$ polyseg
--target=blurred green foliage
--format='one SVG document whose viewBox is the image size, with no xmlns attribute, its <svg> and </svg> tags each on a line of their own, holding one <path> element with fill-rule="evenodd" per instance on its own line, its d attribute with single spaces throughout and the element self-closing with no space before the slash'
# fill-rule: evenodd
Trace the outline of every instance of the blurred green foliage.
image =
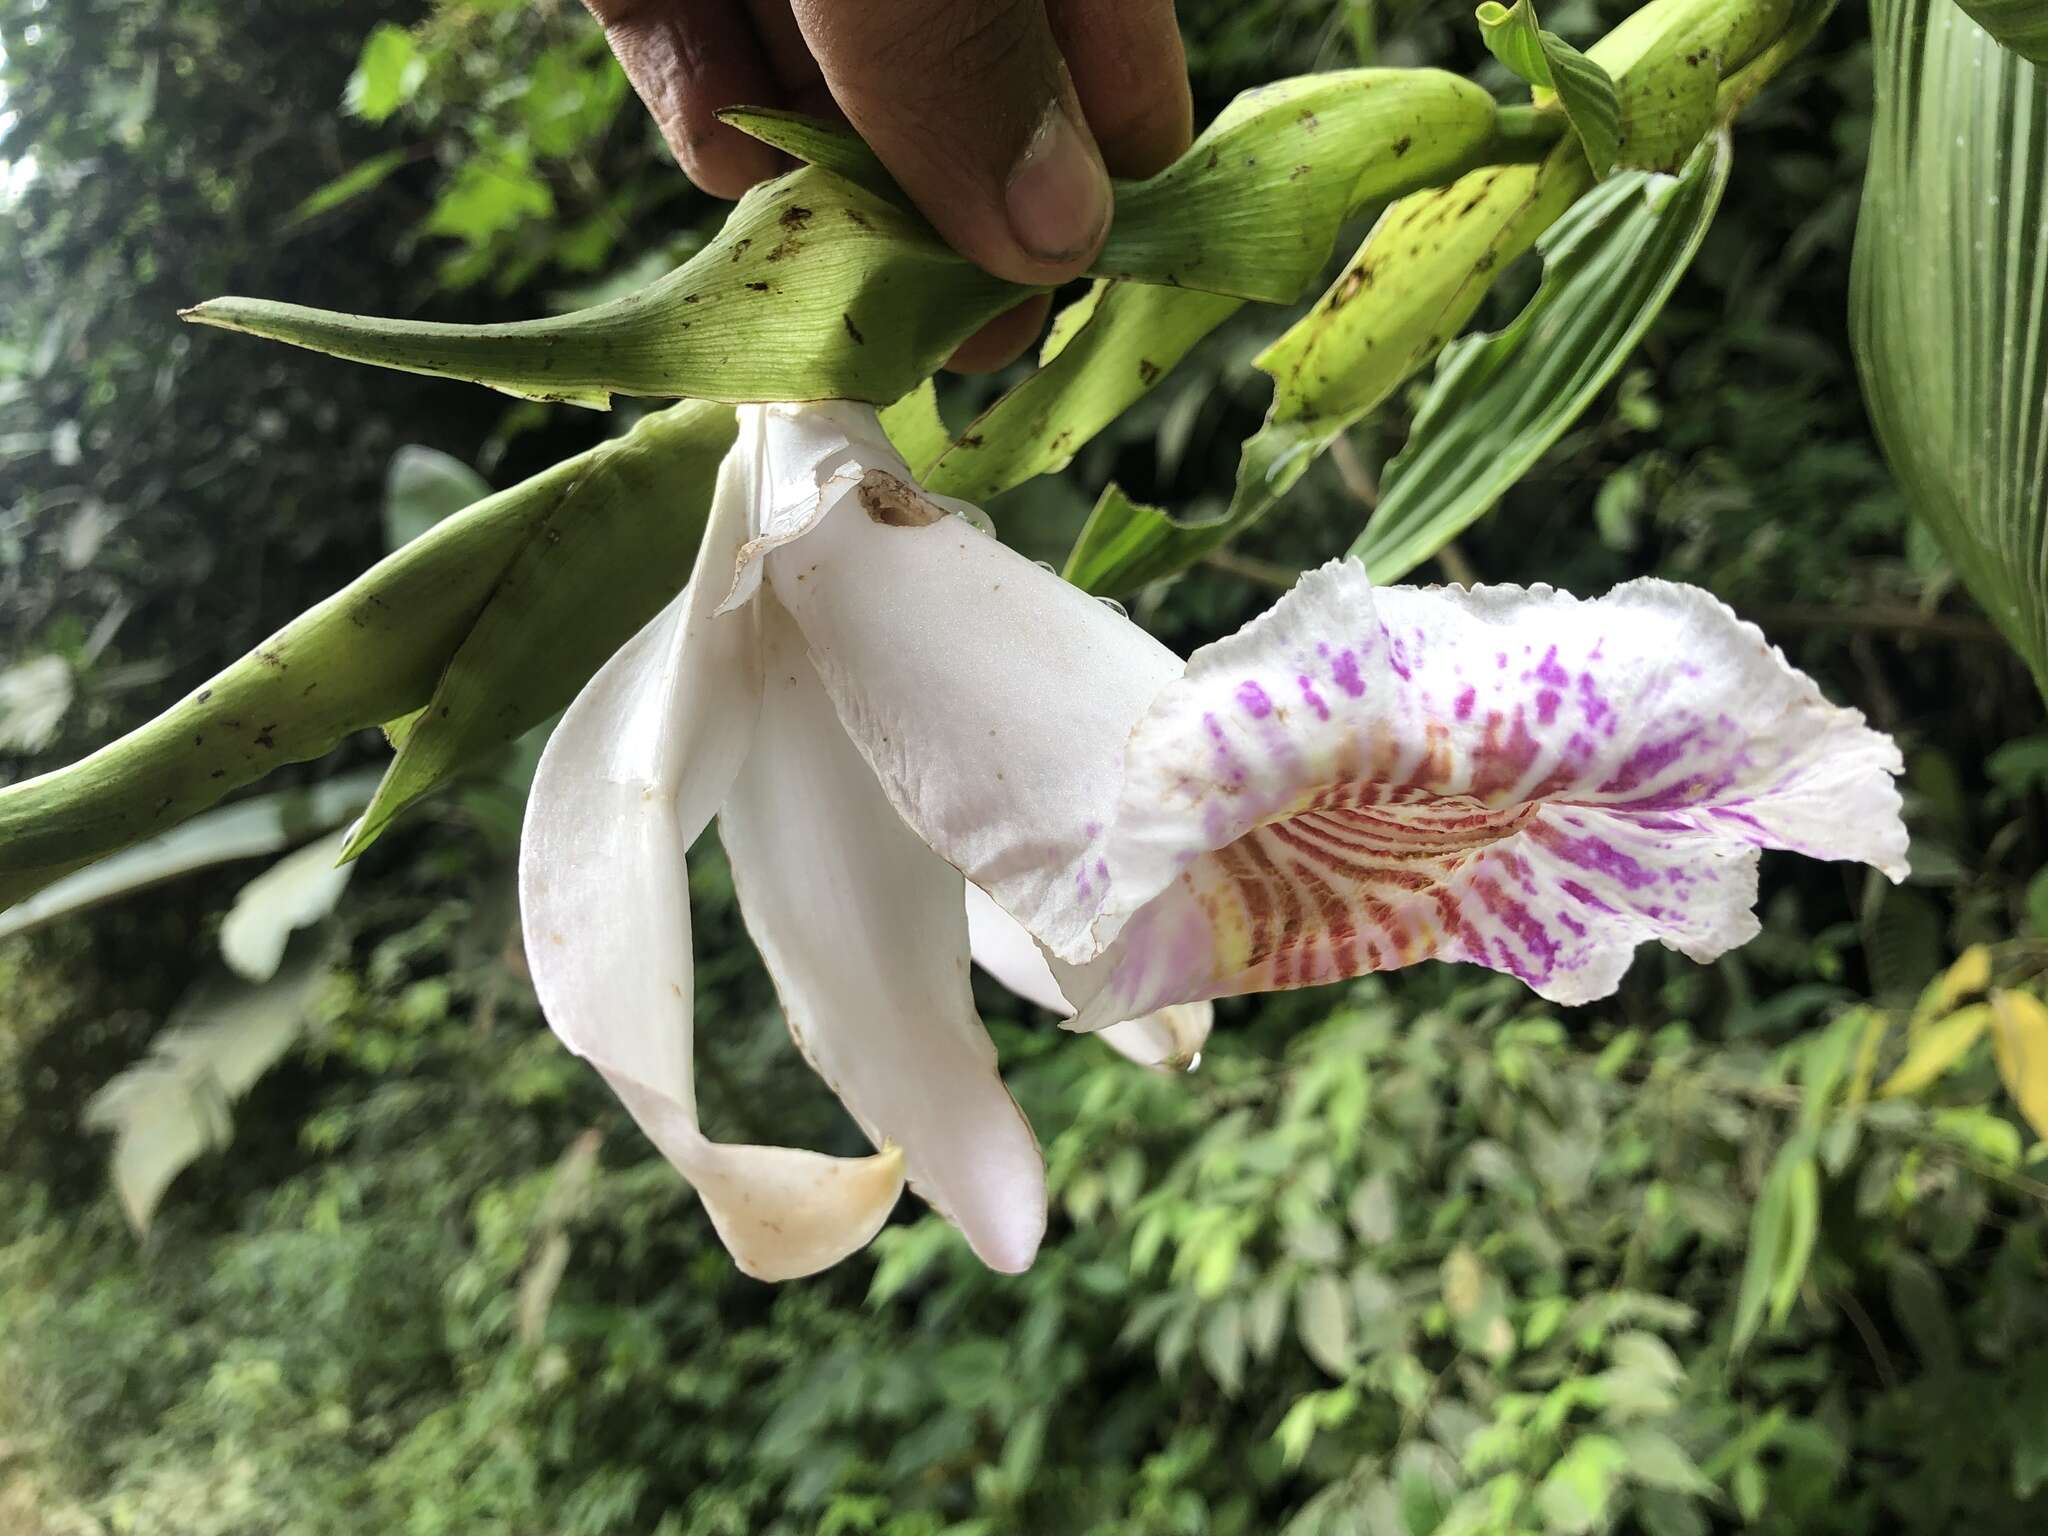
<svg viewBox="0 0 2048 1536">
<path fill-rule="evenodd" d="M 772 1290 L 737 1276 L 687 1191 L 538 1019 L 518 968 L 506 871 L 517 791 L 479 781 L 376 849 L 352 887 L 303 1045 L 233 1110 L 233 1142 L 179 1176 L 143 1244 L 128 1233 L 81 1115 L 95 1090 L 138 1058 L 201 964 L 240 870 L 0 946 L 0 1529 L 214 1536 L 339 1533 L 1109 1533 L 2036 1532 L 2048 1514 L 2048 1169 L 2000 1085 L 1997 1043 L 1983 1023 L 1914 1090 L 1884 1095 L 1894 1071 L 1985 987 L 2034 984 L 2048 958 L 2048 737 L 2030 681 L 1915 531 L 1867 433 L 1846 346 L 1847 257 L 1870 114 L 1866 24 L 1849 9 L 1740 123 L 1727 199 L 1694 267 L 1618 383 L 1437 569 L 1592 590 L 1649 571 L 1709 585 L 1907 747 L 1916 877 L 1905 887 L 1767 861 L 1762 937 L 1710 970 L 1647 955 L 1613 1004 L 1562 1016 L 1479 972 L 1447 969 L 1229 1006 L 1198 1074 L 1155 1078 L 982 994 L 1054 1175 L 1053 1236 L 1027 1277 L 986 1274 L 947 1227 L 909 1202 L 873 1250 L 821 1278 Z M 591 301 L 686 256 L 718 216 L 674 174 L 577 7 L 496 0 L 408 8 L 373 0 L 0 0 L 8 156 L 37 155 L 0 258 L 0 658 L 60 657 L 75 690 L 46 740 L 0 743 L 25 770 L 100 741 L 364 566 L 380 545 L 378 482 L 398 445 L 423 438 L 503 483 L 624 424 L 177 329 L 174 307 L 229 290 L 442 319 L 500 318 Z M 1234 316 L 1073 465 L 996 503 L 1006 537 L 1056 562 L 1106 479 L 1176 509 L 1221 504 L 1268 388 L 1248 359 L 1287 317 L 1258 307 Z M 693 863 L 707 1127 L 852 1151 L 856 1133 L 794 1055 L 712 849 Z M 1250 83 L 1322 65 L 1435 62 L 1509 89 L 1462 10 L 1400 0 L 1184 0 L 1201 115 Z M 1427 379 L 1353 434 L 1248 541 L 1135 610 L 1180 649 L 1227 630 L 1357 534 Z M 1582 46 L 1629 6 L 1564 0 L 1543 25 Z M 1994 946 L 1986 980 L 1923 1001 L 1928 983 L 1970 943 Z M 997 385 L 948 379 L 941 406 L 960 425 Z M 1515 271 L 1481 319 L 1500 326 L 1536 282 Z"/>
</svg>

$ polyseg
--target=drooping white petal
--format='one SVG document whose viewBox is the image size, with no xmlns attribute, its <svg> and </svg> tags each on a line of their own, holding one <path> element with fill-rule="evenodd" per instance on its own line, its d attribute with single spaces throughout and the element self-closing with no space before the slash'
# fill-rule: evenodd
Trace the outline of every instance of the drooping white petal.
<svg viewBox="0 0 2048 1536">
<path fill-rule="evenodd" d="M 894 1154 L 846 1161 L 794 1149 L 715 1145 L 699 1131 L 692 1068 L 692 962 L 685 852 L 723 796 L 751 742 L 761 678 L 751 612 L 713 618 L 711 610 L 727 584 L 751 497 L 744 459 L 734 459 L 724 469 L 692 581 L 684 593 L 613 657 L 571 705 L 543 753 L 530 797 L 521 848 L 520 893 L 525 946 L 536 991 L 549 1022 L 568 1047 L 598 1068 L 657 1147 L 692 1183 L 740 1268 L 763 1279 L 789 1278 L 823 1268 L 868 1242 L 901 1193 L 901 1164 Z"/>
<path fill-rule="evenodd" d="M 1754 935 L 1755 853 L 1764 846 L 1872 863 L 1897 880 L 1905 871 L 1896 746 L 1839 707 L 1708 593 L 1646 580 L 1585 603 L 1540 587 L 1371 591 L 1361 566 L 1344 561 L 1309 574 L 1278 606 L 1234 637 L 1198 653 L 1134 733 L 1117 821 L 1107 851 L 1112 897 L 1103 925 L 1118 934 L 1110 981 L 1083 1006 L 1081 1025 L 1170 1002 L 1326 981 L 1432 958 L 1472 961 L 1516 974 L 1548 998 L 1577 1003 L 1612 991 L 1637 944 L 1651 937 L 1702 960 Z"/>
<path fill-rule="evenodd" d="M 1025 929 L 971 883 L 966 888 L 968 926 L 973 960 L 1004 986 L 1021 997 L 1066 1019 L 1074 1013 L 1041 949 Z M 1136 1064 L 1163 1070 L 1183 1069 L 1198 1059 L 1213 1025 L 1213 1004 L 1203 1001 L 1168 1007 L 1145 1016 L 1113 1023 L 1095 1032 L 1097 1037 Z"/>
<path fill-rule="evenodd" d="M 776 547 L 765 562 L 773 589 L 803 630 L 815 666 L 844 724 L 898 811 L 926 842 L 1060 956 L 1078 961 L 1095 954 L 1094 915 L 1105 893 L 1099 847 L 1114 807 L 1127 735 L 1160 687 L 1180 673 L 1180 660 L 1127 619 L 987 536 L 920 492 L 877 428 L 870 428 L 847 460 L 827 453 L 834 470 L 808 537 Z M 824 452 L 812 439 L 815 407 L 775 407 L 765 417 L 771 464 Z M 785 439 L 812 444 L 801 452 L 776 447 Z M 826 441 L 846 438 L 836 425 Z"/>
<path fill-rule="evenodd" d="M 1002 1084 L 995 1050 L 973 1008 L 962 877 L 896 817 L 811 669 L 800 634 L 769 591 L 756 598 L 763 625 L 765 687 L 754 749 L 720 815 L 720 827 L 744 915 L 772 975 L 798 1045 L 876 1145 L 900 1147 L 911 1186 L 960 1227 L 979 1256 L 993 1268 L 1014 1273 L 1029 1266 L 1045 1230 L 1044 1165 L 1029 1126 Z"/>
</svg>

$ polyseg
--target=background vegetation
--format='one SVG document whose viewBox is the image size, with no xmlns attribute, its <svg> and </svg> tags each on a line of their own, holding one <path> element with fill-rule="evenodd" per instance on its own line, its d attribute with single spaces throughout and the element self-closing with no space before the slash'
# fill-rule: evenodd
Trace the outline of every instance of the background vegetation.
<svg viewBox="0 0 2048 1536">
<path fill-rule="evenodd" d="M 1620 384 L 1434 573 L 1597 589 L 1648 571 L 1710 586 L 1907 747 L 1915 879 L 1898 891 L 1833 867 L 1766 861 L 1763 938 L 1709 970 L 1647 953 L 1610 1005 L 1562 1013 L 1481 972 L 1447 968 L 1229 1006 L 1198 1074 L 1151 1077 L 987 989 L 982 1001 L 1054 1173 L 1053 1237 L 1028 1277 L 993 1277 L 910 1202 L 873 1250 L 821 1278 L 772 1290 L 737 1276 L 686 1190 L 541 1023 L 519 972 L 506 881 L 520 775 L 476 783 L 378 844 L 335 922 L 296 941 L 307 1034 L 233 1111 L 232 1141 L 182 1174 L 141 1241 L 126 1226 L 84 1109 L 212 967 L 217 921 L 252 866 L 197 877 L 0 947 L 0 1527 L 43 1533 L 822 1533 L 1651 1532 L 2039 1531 L 2048 1510 L 2048 1175 L 2026 1117 L 2003 1097 L 1982 988 L 2029 981 L 2048 959 L 2041 705 L 2028 680 L 1913 527 L 1868 435 L 1845 343 L 1848 253 L 1870 114 L 1867 21 L 1852 5 L 1741 123 L 1729 196 L 1699 260 Z M 719 217 L 669 166 L 578 7 L 518 0 L 0 0 L 7 238 L 0 247 L 0 741 L 17 774 L 75 756 L 163 703 L 376 556 L 393 453 L 424 442 L 506 483 L 623 424 L 180 328 L 177 307 L 225 291 L 466 320 L 562 308 L 686 254 Z M 1233 321 L 1060 480 L 1026 486 L 993 509 L 1014 544 L 1057 560 L 1105 478 L 1175 507 L 1223 496 L 1265 388 L 1247 359 L 1280 316 Z M 849 1149 L 856 1135 L 791 1051 L 713 847 L 693 861 L 706 1112 L 712 1129 Z M 1183 0 L 1201 115 L 1261 79 L 1358 61 L 1444 62 L 1506 88 L 1459 7 L 1297 0 Z M 1403 402 L 1321 467 L 1251 539 L 1138 610 L 1177 648 L 1234 627 L 1298 569 L 1347 543 L 1405 426 Z M 1630 7 L 1566 0 L 1544 22 L 1582 42 Z M 366 738 L 306 778 L 376 760 Z M 993 386 L 949 383 L 956 421 Z M 1534 285 L 1512 273 L 1490 323 Z"/>
</svg>

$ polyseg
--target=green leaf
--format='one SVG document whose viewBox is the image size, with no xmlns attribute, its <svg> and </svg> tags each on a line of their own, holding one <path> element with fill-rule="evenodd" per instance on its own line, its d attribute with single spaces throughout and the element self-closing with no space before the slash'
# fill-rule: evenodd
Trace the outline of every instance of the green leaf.
<svg viewBox="0 0 2048 1536">
<path fill-rule="evenodd" d="M 178 1173 L 209 1149 L 225 1145 L 231 1132 L 228 1108 L 288 1050 L 303 1028 L 326 971 L 322 945 L 310 937 L 295 946 L 292 958 L 261 986 L 223 977 L 204 983 L 180 1003 L 169 1025 L 154 1039 L 150 1056 L 111 1079 L 88 1103 L 84 1121 L 89 1128 L 114 1132 L 111 1174 L 125 1214 L 139 1236 L 146 1233 L 163 1192 Z"/>
<path fill-rule="evenodd" d="M 1230 507 L 1219 518 L 1181 522 L 1107 488 L 1068 562 L 1068 578 L 1097 593 L 1117 593 L 1184 570 L 1271 509 L 1330 442 L 1380 404 L 1467 320 L 1502 267 L 1524 250 L 1592 184 L 1582 155 L 1566 144 L 1538 166 L 1513 166 L 1476 172 L 1447 188 L 1406 197 L 1389 208 L 1350 263 L 1315 306 L 1256 360 L 1277 381 L 1266 423 L 1245 446 Z"/>
<path fill-rule="evenodd" d="M 892 444 L 918 477 L 949 445 L 952 435 L 939 413 L 934 382 L 928 378 L 915 389 L 878 413 L 879 420 Z"/>
<path fill-rule="evenodd" d="M 394 24 L 380 22 L 367 37 L 357 64 L 344 88 L 344 110 L 373 123 L 383 122 L 415 93 L 425 77 L 426 67 L 410 31 Z"/>
<path fill-rule="evenodd" d="M 2048 64 L 2048 0 L 1956 0 L 1962 9 L 1981 27 L 2001 44 L 2034 64 Z"/>
<path fill-rule="evenodd" d="M 1238 96 L 1173 164 L 1146 180 L 1117 184 L 1117 218 L 1090 274 L 1282 303 L 1292 302 L 1322 270 L 1344 221 L 1371 203 L 1448 180 L 1477 165 L 1541 155 L 1562 126 L 1531 113 L 1502 111 L 1478 86 L 1441 70 L 1365 69 L 1321 73 L 1278 81 Z M 846 129 L 791 113 L 747 108 L 722 113 L 723 120 L 810 164 L 831 170 L 900 208 L 910 206 L 871 151 Z"/>
<path fill-rule="evenodd" d="M 535 170 L 527 152 L 522 148 L 480 155 L 464 161 L 421 225 L 423 233 L 459 239 L 477 247 L 531 219 L 542 220 L 552 216 L 556 205 L 548 182 Z"/>
<path fill-rule="evenodd" d="M 1696 254 L 1728 181 L 1729 137 L 1722 132 L 1703 144 L 1675 188 L 1643 172 L 1618 172 L 1572 207 L 1536 244 L 1546 259 L 1542 286 L 1514 322 L 1499 333 L 1464 338 L 1444 350 L 1404 447 L 1383 472 L 1380 504 L 1350 553 L 1365 561 L 1375 581 L 1396 581 L 1480 518 L 1570 427 L 1632 353 Z"/>
<path fill-rule="evenodd" d="M 387 549 L 396 549 L 411 542 L 450 515 L 490 495 L 490 486 L 473 468 L 450 455 L 422 445 L 404 445 L 395 452 L 386 470 L 383 516 Z"/>
<path fill-rule="evenodd" d="M 1565 1536 L 1581 1536 L 1607 1524 L 1610 1503 L 1627 1468 L 1626 1452 L 1613 1438 L 1597 1434 L 1583 1434 L 1573 1441 L 1569 1450 L 1550 1470 L 1536 1490 L 1535 1505 L 1545 1531 Z"/>
<path fill-rule="evenodd" d="M 1666 1434 L 1646 1426 L 1636 1425 L 1621 1430 L 1618 1439 L 1627 1463 L 1626 1474 L 1629 1480 L 1647 1487 L 1663 1489 L 1698 1497 L 1711 1497 L 1716 1491 L 1715 1486 L 1680 1446 Z"/>
<path fill-rule="evenodd" d="M 259 796 L 201 815 L 177 828 L 86 867 L 0 913 L 0 938 L 28 931 L 65 916 L 200 869 L 281 851 L 304 837 L 328 829 L 353 816 L 367 805 L 382 774 L 368 770 L 342 775 L 312 787 Z"/>
<path fill-rule="evenodd" d="M 920 476 L 932 491 L 980 503 L 1029 479 L 1064 469 L 1078 450 L 1152 388 L 1207 334 L 1241 306 L 1242 300 L 1207 293 L 1123 282 L 1106 282 L 1078 325 L 1047 338 L 1049 357 L 1040 368 L 993 403 Z"/>
<path fill-rule="evenodd" d="M 1916 516 L 1932 531 L 1970 591 L 2048 689 L 2048 459 L 2039 446 L 2048 433 L 2048 187 L 2039 170 L 2048 153 L 2048 73 L 1994 43 L 1968 15 L 1936 0 L 1879 0 L 1873 14 L 1877 95 L 1852 274 L 1852 341 L 1877 435 Z"/>
<path fill-rule="evenodd" d="M 1617 78 L 1620 134 L 1616 163 L 1621 168 L 1677 173 L 1718 119 L 1725 120 L 1804 43 L 1832 7 L 1833 0 L 1654 0 L 1624 20 L 1589 53 Z"/>
<path fill-rule="evenodd" d="M 644 419 L 629 433 L 580 456 L 581 473 L 561 485 L 532 523 L 449 661 L 420 719 L 405 733 L 390 768 L 348 845 L 346 858 L 359 856 L 403 810 L 450 779 L 480 763 L 568 704 L 599 667 L 683 587 L 694 559 L 721 461 L 736 435 L 735 415 L 725 407 L 692 401 Z"/>
<path fill-rule="evenodd" d="M 1323 73 L 1274 82 L 1238 96 L 1175 163 L 1148 180 L 1118 186 L 1116 219 L 1093 273 L 1206 290 L 1264 302 L 1292 303 L 1322 271 L 1344 222 L 1371 203 L 1449 180 L 1466 169 L 1514 154 L 1502 140 L 1501 113 L 1485 91 L 1444 71 L 1367 69 Z M 1545 148 L 1550 135 L 1539 123 L 1521 141 Z"/>
<path fill-rule="evenodd" d="M 1774 1321 L 1783 1321 L 1805 1273 L 1817 1231 L 1820 1180 L 1808 1137 L 1798 1136 L 1781 1148 L 1767 1175 L 1753 1215 L 1742 1277 L 1736 1301 L 1732 1348 L 1739 1352 L 1755 1335 L 1768 1311 Z"/>
<path fill-rule="evenodd" d="M 954 255 L 919 219 L 847 181 L 811 167 L 755 187 L 737 206 L 718 236 L 682 266 L 638 293 L 565 315 L 505 324 L 469 326 L 356 316 L 255 299 L 223 298 L 184 312 L 194 322 L 259 335 L 366 363 L 482 383 L 518 397 L 604 407 L 614 393 L 727 401 L 847 398 L 883 403 L 903 395 L 936 370 L 958 344 L 1026 292 L 988 276 Z"/>
<path fill-rule="evenodd" d="M 375 188 L 410 157 L 405 150 L 393 150 L 370 159 L 319 187 L 300 202 L 283 220 L 284 229 L 293 229 Z"/>
<path fill-rule="evenodd" d="M 1296 1298 L 1298 1337 L 1305 1351 L 1316 1364 L 1339 1380 L 1349 1375 L 1356 1362 L 1350 1302 L 1341 1279 L 1328 1271 L 1318 1271 L 1303 1281 Z"/>
<path fill-rule="evenodd" d="M 509 571 L 540 558 L 528 548 L 567 499 L 602 496 L 578 485 L 619 449 L 606 443 L 449 518 L 268 639 L 163 714 L 77 763 L 0 790 L 0 908 L 109 853 L 158 835 L 282 764 L 321 757 L 351 732 L 398 719 L 427 704 Z M 645 525 L 674 545 L 653 544 L 620 566 L 673 571 L 687 565 L 690 533 L 651 499 Z M 566 661 L 547 661 L 538 697 L 569 697 L 576 669 L 590 659 L 585 637 L 516 636 L 515 653 L 567 643 Z M 693 404 L 667 412 L 684 438 L 731 425 L 731 413 Z M 624 622 L 624 611 L 579 615 L 573 636 L 588 637 Z"/>
<path fill-rule="evenodd" d="M 1540 29 L 1532 0 L 1516 0 L 1512 7 L 1504 7 L 1496 0 L 1484 0 L 1476 14 L 1486 46 L 1508 69 L 1533 86 L 1554 91 L 1565 111 L 1596 175 L 1605 177 L 1614 162 L 1620 141 L 1620 109 L 1614 82 L 1606 71 L 1558 36 Z"/>
</svg>

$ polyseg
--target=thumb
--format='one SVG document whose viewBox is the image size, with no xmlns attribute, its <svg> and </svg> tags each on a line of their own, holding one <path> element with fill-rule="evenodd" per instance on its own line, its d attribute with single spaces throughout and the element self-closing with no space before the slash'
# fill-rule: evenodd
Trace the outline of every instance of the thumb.
<svg viewBox="0 0 2048 1536">
<path fill-rule="evenodd" d="M 997 276 L 1033 286 L 1058 283 L 1082 273 L 1103 242 L 1111 216 L 1111 185 L 1040 0 L 794 0 L 795 18 L 836 102 L 934 227 L 960 253 Z"/>
</svg>

